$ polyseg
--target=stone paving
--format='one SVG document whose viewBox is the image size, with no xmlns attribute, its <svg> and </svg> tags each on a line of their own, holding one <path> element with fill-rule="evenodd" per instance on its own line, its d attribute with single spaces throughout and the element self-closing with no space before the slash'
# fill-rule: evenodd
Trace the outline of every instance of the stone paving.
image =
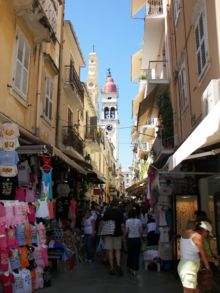
<svg viewBox="0 0 220 293">
<path fill-rule="evenodd" d="M 124 274 L 122 277 L 109 275 L 108 269 L 103 265 L 98 262 L 96 263 L 81 263 L 75 266 L 74 270 L 64 273 L 60 273 L 53 276 L 52 285 L 51 287 L 40 290 L 39 293 L 70 293 L 74 292 L 81 293 L 144 293 L 159 293 L 182 292 L 181 285 L 175 273 L 169 272 L 161 272 L 149 271 L 147 272 L 141 269 L 140 274 L 136 277 L 131 276 L 124 267 Z"/>
</svg>

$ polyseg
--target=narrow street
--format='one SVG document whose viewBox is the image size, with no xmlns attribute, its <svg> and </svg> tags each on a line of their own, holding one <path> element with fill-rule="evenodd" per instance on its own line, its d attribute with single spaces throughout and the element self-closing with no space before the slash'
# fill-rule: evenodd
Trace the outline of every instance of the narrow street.
<svg viewBox="0 0 220 293">
<path fill-rule="evenodd" d="M 73 270 L 66 273 L 60 273 L 53 275 L 52 282 L 52 286 L 39 291 L 43 293 L 57 293 L 63 292 L 68 293 L 72 292 L 83 293 L 101 293 L 103 292 L 108 293 L 112 292 L 117 293 L 141 293 L 146 292 L 150 293 L 175 292 L 182 292 L 181 285 L 173 272 L 159 272 L 150 271 L 146 272 L 142 268 L 139 276 L 135 277 L 131 276 L 126 270 L 124 265 L 124 274 L 122 277 L 109 275 L 107 268 L 99 262 L 96 262 L 91 264 L 87 263 L 81 263 L 75 266 Z"/>
</svg>

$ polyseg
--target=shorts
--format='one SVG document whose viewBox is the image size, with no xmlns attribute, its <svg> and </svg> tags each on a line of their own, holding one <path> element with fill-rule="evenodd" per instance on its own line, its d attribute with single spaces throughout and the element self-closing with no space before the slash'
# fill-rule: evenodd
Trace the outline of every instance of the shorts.
<svg viewBox="0 0 220 293">
<path fill-rule="evenodd" d="M 105 236 L 104 239 L 104 248 L 108 250 L 114 250 L 112 249 L 119 250 L 120 250 L 122 246 L 122 238 L 121 236 L 117 237 L 109 236 Z"/>
<path fill-rule="evenodd" d="M 181 280 L 182 284 L 184 288 L 196 289 L 198 284 L 197 281 L 197 274 L 199 270 L 200 266 L 200 261 L 181 260 L 178 265 L 178 273 Z"/>
</svg>

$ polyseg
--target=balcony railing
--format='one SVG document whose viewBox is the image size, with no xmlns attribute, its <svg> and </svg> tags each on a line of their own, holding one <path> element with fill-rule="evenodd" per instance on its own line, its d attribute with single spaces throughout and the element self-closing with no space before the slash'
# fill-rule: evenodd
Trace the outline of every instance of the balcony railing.
<svg viewBox="0 0 220 293">
<path fill-rule="evenodd" d="M 158 155 L 163 151 L 168 150 L 172 150 L 174 147 L 174 137 L 163 138 L 157 137 L 155 140 L 154 144 L 153 145 L 153 150 L 155 151 L 156 155 Z"/>
<path fill-rule="evenodd" d="M 66 66 L 65 67 L 65 84 L 70 86 L 74 92 L 76 92 L 78 96 L 82 103 L 83 103 L 84 99 L 84 90 L 78 75 L 73 65 L 68 65 Z"/>
<path fill-rule="evenodd" d="M 100 141 L 100 137 L 101 139 L 100 132 L 98 132 L 97 127 L 93 127 L 91 126 L 86 128 L 85 140 L 88 140 L 93 142 L 97 142 L 99 145 Z"/>
<path fill-rule="evenodd" d="M 57 27 L 58 9 L 59 5 L 58 0 L 13 0 L 13 2 L 16 13 L 24 19 L 29 28 L 33 33 L 36 41 L 49 41 L 55 38 L 57 31 Z"/>
<path fill-rule="evenodd" d="M 146 12 L 146 16 L 158 16 L 163 15 L 163 0 L 151 0 L 149 1 L 148 2 Z"/>
<path fill-rule="evenodd" d="M 168 81 L 167 63 L 167 61 L 166 60 L 162 60 L 160 61 L 151 61 L 149 62 L 148 75 L 148 81 L 153 83 L 157 82 L 162 83 L 167 83 Z"/>
<path fill-rule="evenodd" d="M 74 126 L 68 126 L 63 128 L 63 143 L 65 146 L 69 146 L 71 147 L 80 154 L 83 155 L 84 144 L 82 139 L 76 131 Z"/>
</svg>

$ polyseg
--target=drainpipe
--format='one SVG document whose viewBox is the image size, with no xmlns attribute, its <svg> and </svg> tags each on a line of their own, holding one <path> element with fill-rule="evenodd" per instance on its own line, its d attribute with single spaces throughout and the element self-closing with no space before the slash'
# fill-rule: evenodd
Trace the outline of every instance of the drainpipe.
<svg viewBox="0 0 220 293">
<path fill-rule="evenodd" d="M 64 41 L 63 38 L 64 32 L 63 34 L 64 28 L 64 15 L 65 5 L 65 1 L 63 0 L 63 4 L 62 19 L 62 24 L 59 47 L 59 72 L 58 77 L 57 96 L 57 101 L 56 116 L 56 120 L 55 139 L 55 146 L 58 147 L 59 141 L 60 119 L 60 112 L 59 114 L 60 108 L 61 97 L 62 79 L 63 60 L 63 45 Z"/>
<path fill-rule="evenodd" d="M 39 137 L 40 121 L 40 96 L 41 90 L 42 72 L 42 63 L 43 59 L 42 50 L 42 43 L 39 43 L 38 45 L 37 43 L 38 61 L 38 79 L 37 84 L 36 101 L 36 120 L 35 133 L 36 137 Z"/>
</svg>

